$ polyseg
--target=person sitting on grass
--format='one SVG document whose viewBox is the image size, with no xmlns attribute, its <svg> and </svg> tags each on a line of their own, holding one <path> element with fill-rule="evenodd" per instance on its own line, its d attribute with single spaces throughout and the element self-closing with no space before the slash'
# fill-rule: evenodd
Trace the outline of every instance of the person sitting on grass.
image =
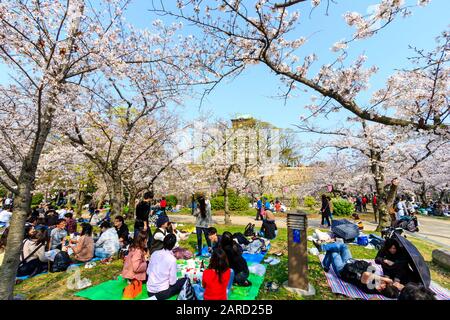
<svg viewBox="0 0 450 320">
<path fill-rule="evenodd" d="M 176 243 L 176 236 L 173 234 L 168 234 L 163 241 L 163 248 L 154 252 L 151 256 L 147 270 L 148 279 L 147 282 L 147 286 L 148 296 L 151 297 L 155 296 L 157 300 L 165 300 L 177 294 L 179 294 L 187 278 L 177 279 L 177 266 L 176 259 L 173 254 L 172 251 Z"/>
<path fill-rule="evenodd" d="M 270 240 L 275 238 L 277 234 L 277 227 L 275 221 L 275 217 L 273 213 L 269 210 L 265 210 L 265 218 L 263 221 L 260 232 L 264 238 L 265 238 Z"/>
<path fill-rule="evenodd" d="M 328 272 L 331 266 L 338 277 L 344 281 L 349 283 L 355 286 L 359 289 L 368 294 L 380 294 L 390 298 L 397 298 L 400 292 L 403 288 L 403 285 L 398 282 L 395 282 L 390 278 L 377 275 L 374 273 L 375 269 L 371 264 L 363 260 L 355 260 L 353 259 L 350 251 L 345 243 L 338 243 L 313 240 L 314 244 L 320 252 L 326 252 L 325 256 L 322 263 L 325 271 Z"/>
<path fill-rule="evenodd" d="M 247 262 L 242 256 L 242 252 L 239 245 L 234 241 L 230 232 L 224 232 L 222 236 L 220 248 L 226 253 L 230 268 L 232 268 L 235 274 L 234 281 L 238 286 L 242 286 L 246 287 L 251 286 L 251 282 L 248 279 L 249 275 L 249 271 L 248 267 Z"/>
<path fill-rule="evenodd" d="M 66 229 L 69 235 L 70 234 L 74 234 L 77 230 L 77 222 L 73 217 L 73 213 L 69 212 L 68 212 L 64 215 L 66 222 Z"/>
<path fill-rule="evenodd" d="M 202 283 L 203 288 L 205 289 L 204 294 L 204 300 L 227 300 L 228 292 L 231 288 L 233 280 L 231 269 L 230 269 L 226 253 L 222 249 L 218 248 L 215 250 L 213 250 L 210 260 L 208 268 L 203 272 Z"/>
<path fill-rule="evenodd" d="M 7 228 L 5 228 L 5 229 L 1 235 L 0 238 L 0 265 L 1 267 L 4 258 L 7 241 L 7 239 L 9 231 L 9 227 Z"/>
<path fill-rule="evenodd" d="M 125 223 L 124 218 L 119 215 L 115 217 L 114 221 L 114 225 L 118 235 L 121 248 L 122 248 L 126 247 L 129 243 L 130 242 L 129 235 L 129 231 L 128 227 Z"/>
<path fill-rule="evenodd" d="M 71 239 L 69 246 L 73 251 L 73 259 L 75 263 L 83 263 L 91 260 L 94 256 L 94 241 L 92 235 L 93 229 L 91 225 L 87 223 L 81 224 L 82 229 L 80 238 L 77 240 Z"/>
<path fill-rule="evenodd" d="M 221 235 L 218 235 L 217 230 L 215 227 L 211 227 L 209 228 L 208 229 L 208 237 L 211 243 L 211 251 L 218 249 L 220 246 L 221 241 L 222 237 Z"/>
<path fill-rule="evenodd" d="M 119 239 L 116 230 L 112 228 L 110 222 L 104 221 L 100 226 L 102 232 L 99 238 L 95 244 L 95 256 L 104 259 L 111 257 L 118 252 L 120 248 Z"/>
<path fill-rule="evenodd" d="M 384 275 L 392 279 L 397 279 L 403 284 L 407 284 L 410 280 L 412 275 L 409 266 L 409 260 L 403 252 L 398 244 L 397 240 L 391 238 L 387 239 L 383 247 L 377 254 L 374 262 L 382 266 L 383 272 Z"/>
<path fill-rule="evenodd" d="M 191 259 L 193 255 L 192 252 L 185 248 L 181 248 L 179 245 L 179 241 L 186 241 L 189 237 L 190 233 L 182 232 L 178 230 L 177 231 L 177 227 L 176 223 L 169 222 L 168 224 L 167 231 L 168 235 L 170 233 L 175 235 L 177 239 L 176 245 L 175 246 L 173 250 L 174 256 L 175 256 L 177 260 L 184 260 Z"/>
<path fill-rule="evenodd" d="M 33 230 L 29 239 L 24 240 L 23 245 L 22 251 L 20 257 L 20 263 L 17 272 L 17 276 L 21 277 L 24 276 L 31 276 L 39 274 L 46 270 L 48 266 L 48 260 L 45 254 L 45 247 L 47 242 L 46 231 L 37 231 Z"/>
<path fill-rule="evenodd" d="M 64 219 L 58 219 L 56 223 L 56 227 L 51 230 L 50 237 L 50 250 L 54 250 L 57 249 L 61 250 L 63 245 L 64 245 L 65 239 L 67 235 L 67 231 L 65 230 L 66 224 L 66 220 Z"/>
<path fill-rule="evenodd" d="M 147 246 L 147 240 L 148 235 L 146 231 L 141 230 L 137 235 L 133 242 L 130 246 L 128 255 L 125 257 L 124 262 L 122 273 L 122 277 L 130 281 L 136 280 L 142 282 L 146 280 L 147 263 L 149 256 Z"/>
<path fill-rule="evenodd" d="M 160 215 L 157 220 L 156 223 L 157 228 L 154 234 L 153 235 L 153 240 L 150 249 L 150 255 L 152 255 L 154 251 L 161 250 L 163 247 L 163 241 L 166 235 L 168 234 L 167 229 L 169 225 L 169 218 L 165 215 Z"/>
<path fill-rule="evenodd" d="M 398 298 L 398 300 L 436 300 L 435 293 L 432 291 L 428 289 L 421 284 L 412 283 L 412 282 L 405 285 Z"/>
<path fill-rule="evenodd" d="M 50 208 L 47 212 L 45 216 L 46 225 L 51 228 L 55 226 L 58 222 L 58 215 L 54 209 L 52 208 Z"/>
</svg>

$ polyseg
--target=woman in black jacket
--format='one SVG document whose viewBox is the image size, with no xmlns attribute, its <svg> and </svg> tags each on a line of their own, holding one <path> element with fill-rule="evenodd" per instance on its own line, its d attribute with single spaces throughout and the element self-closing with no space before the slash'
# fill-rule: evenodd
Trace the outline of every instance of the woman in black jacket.
<svg viewBox="0 0 450 320">
<path fill-rule="evenodd" d="M 248 279 L 249 275 L 249 271 L 247 261 L 242 257 L 242 253 L 237 243 L 233 240 L 231 232 L 224 232 L 222 236 L 221 243 L 221 247 L 226 254 L 228 259 L 230 268 L 234 270 L 234 283 L 240 286 L 251 286 L 251 283 Z"/>
<path fill-rule="evenodd" d="M 329 218 L 331 214 L 330 205 L 330 203 L 327 198 L 325 194 L 323 194 L 321 198 L 322 200 L 322 205 L 320 211 L 322 216 L 321 225 L 324 225 L 324 221 L 326 220 L 329 228 L 331 225 L 330 218 Z"/>
<path fill-rule="evenodd" d="M 376 263 L 382 266 L 384 276 L 387 276 L 393 280 L 398 279 L 403 284 L 407 284 L 411 279 L 412 272 L 409 266 L 409 260 L 405 253 L 401 249 L 398 243 L 395 239 L 387 239 L 382 249 L 379 250 L 375 259 Z"/>
</svg>

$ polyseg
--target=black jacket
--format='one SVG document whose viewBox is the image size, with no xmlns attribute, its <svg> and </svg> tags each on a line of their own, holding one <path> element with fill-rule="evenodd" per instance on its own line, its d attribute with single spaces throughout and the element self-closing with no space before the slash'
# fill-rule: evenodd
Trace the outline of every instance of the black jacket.
<svg viewBox="0 0 450 320">
<path fill-rule="evenodd" d="M 124 222 L 121 227 L 118 230 L 116 227 L 116 229 L 119 239 L 122 238 L 124 241 L 125 246 L 129 241 L 129 231 L 128 227 Z"/>
<path fill-rule="evenodd" d="M 237 244 L 233 244 L 233 245 L 226 246 L 222 248 L 226 254 L 227 256 L 230 268 L 234 270 L 235 274 L 238 274 L 242 272 L 249 272 L 248 266 L 246 260 L 242 257 L 242 253 L 239 249 Z"/>
<path fill-rule="evenodd" d="M 135 230 L 140 229 L 144 227 L 144 221 L 148 222 L 149 216 L 151 209 L 150 203 L 144 201 L 140 201 L 136 207 L 136 219 L 135 224 L 134 226 Z"/>
<path fill-rule="evenodd" d="M 263 233 L 265 238 L 270 240 L 275 238 L 276 237 L 275 232 L 277 229 L 277 225 L 276 227 L 275 221 L 269 220 L 264 220 L 262 224 L 261 230 Z"/>
</svg>

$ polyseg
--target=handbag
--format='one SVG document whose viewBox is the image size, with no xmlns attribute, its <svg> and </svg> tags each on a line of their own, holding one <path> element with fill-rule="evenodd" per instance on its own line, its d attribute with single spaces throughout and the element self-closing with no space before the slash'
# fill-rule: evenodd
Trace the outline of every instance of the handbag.
<svg viewBox="0 0 450 320">
<path fill-rule="evenodd" d="M 135 279 L 133 279 L 130 284 L 127 285 L 124 289 L 122 298 L 125 299 L 133 299 L 137 296 L 142 292 L 142 281 Z"/>
<path fill-rule="evenodd" d="M 187 277 L 186 276 L 186 280 L 177 298 L 177 300 L 198 300 L 189 278 Z"/>
</svg>

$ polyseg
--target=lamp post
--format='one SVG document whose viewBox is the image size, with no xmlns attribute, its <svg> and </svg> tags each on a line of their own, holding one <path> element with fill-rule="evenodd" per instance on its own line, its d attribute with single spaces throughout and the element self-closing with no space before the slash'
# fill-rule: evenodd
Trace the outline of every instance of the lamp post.
<svg viewBox="0 0 450 320">
<path fill-rule="evenodd" d="M 308 263 L 307 240 L 307 229 L 308 225 L 306 213 L 298 210 L 297 212 L 288 212 L 287 216 L 288 238 L 288 280 L 282 285 L 289 291 L 305 296 L 314 295 L 315 291 L 314 287 L 308 282 Z"/>
</svg>

